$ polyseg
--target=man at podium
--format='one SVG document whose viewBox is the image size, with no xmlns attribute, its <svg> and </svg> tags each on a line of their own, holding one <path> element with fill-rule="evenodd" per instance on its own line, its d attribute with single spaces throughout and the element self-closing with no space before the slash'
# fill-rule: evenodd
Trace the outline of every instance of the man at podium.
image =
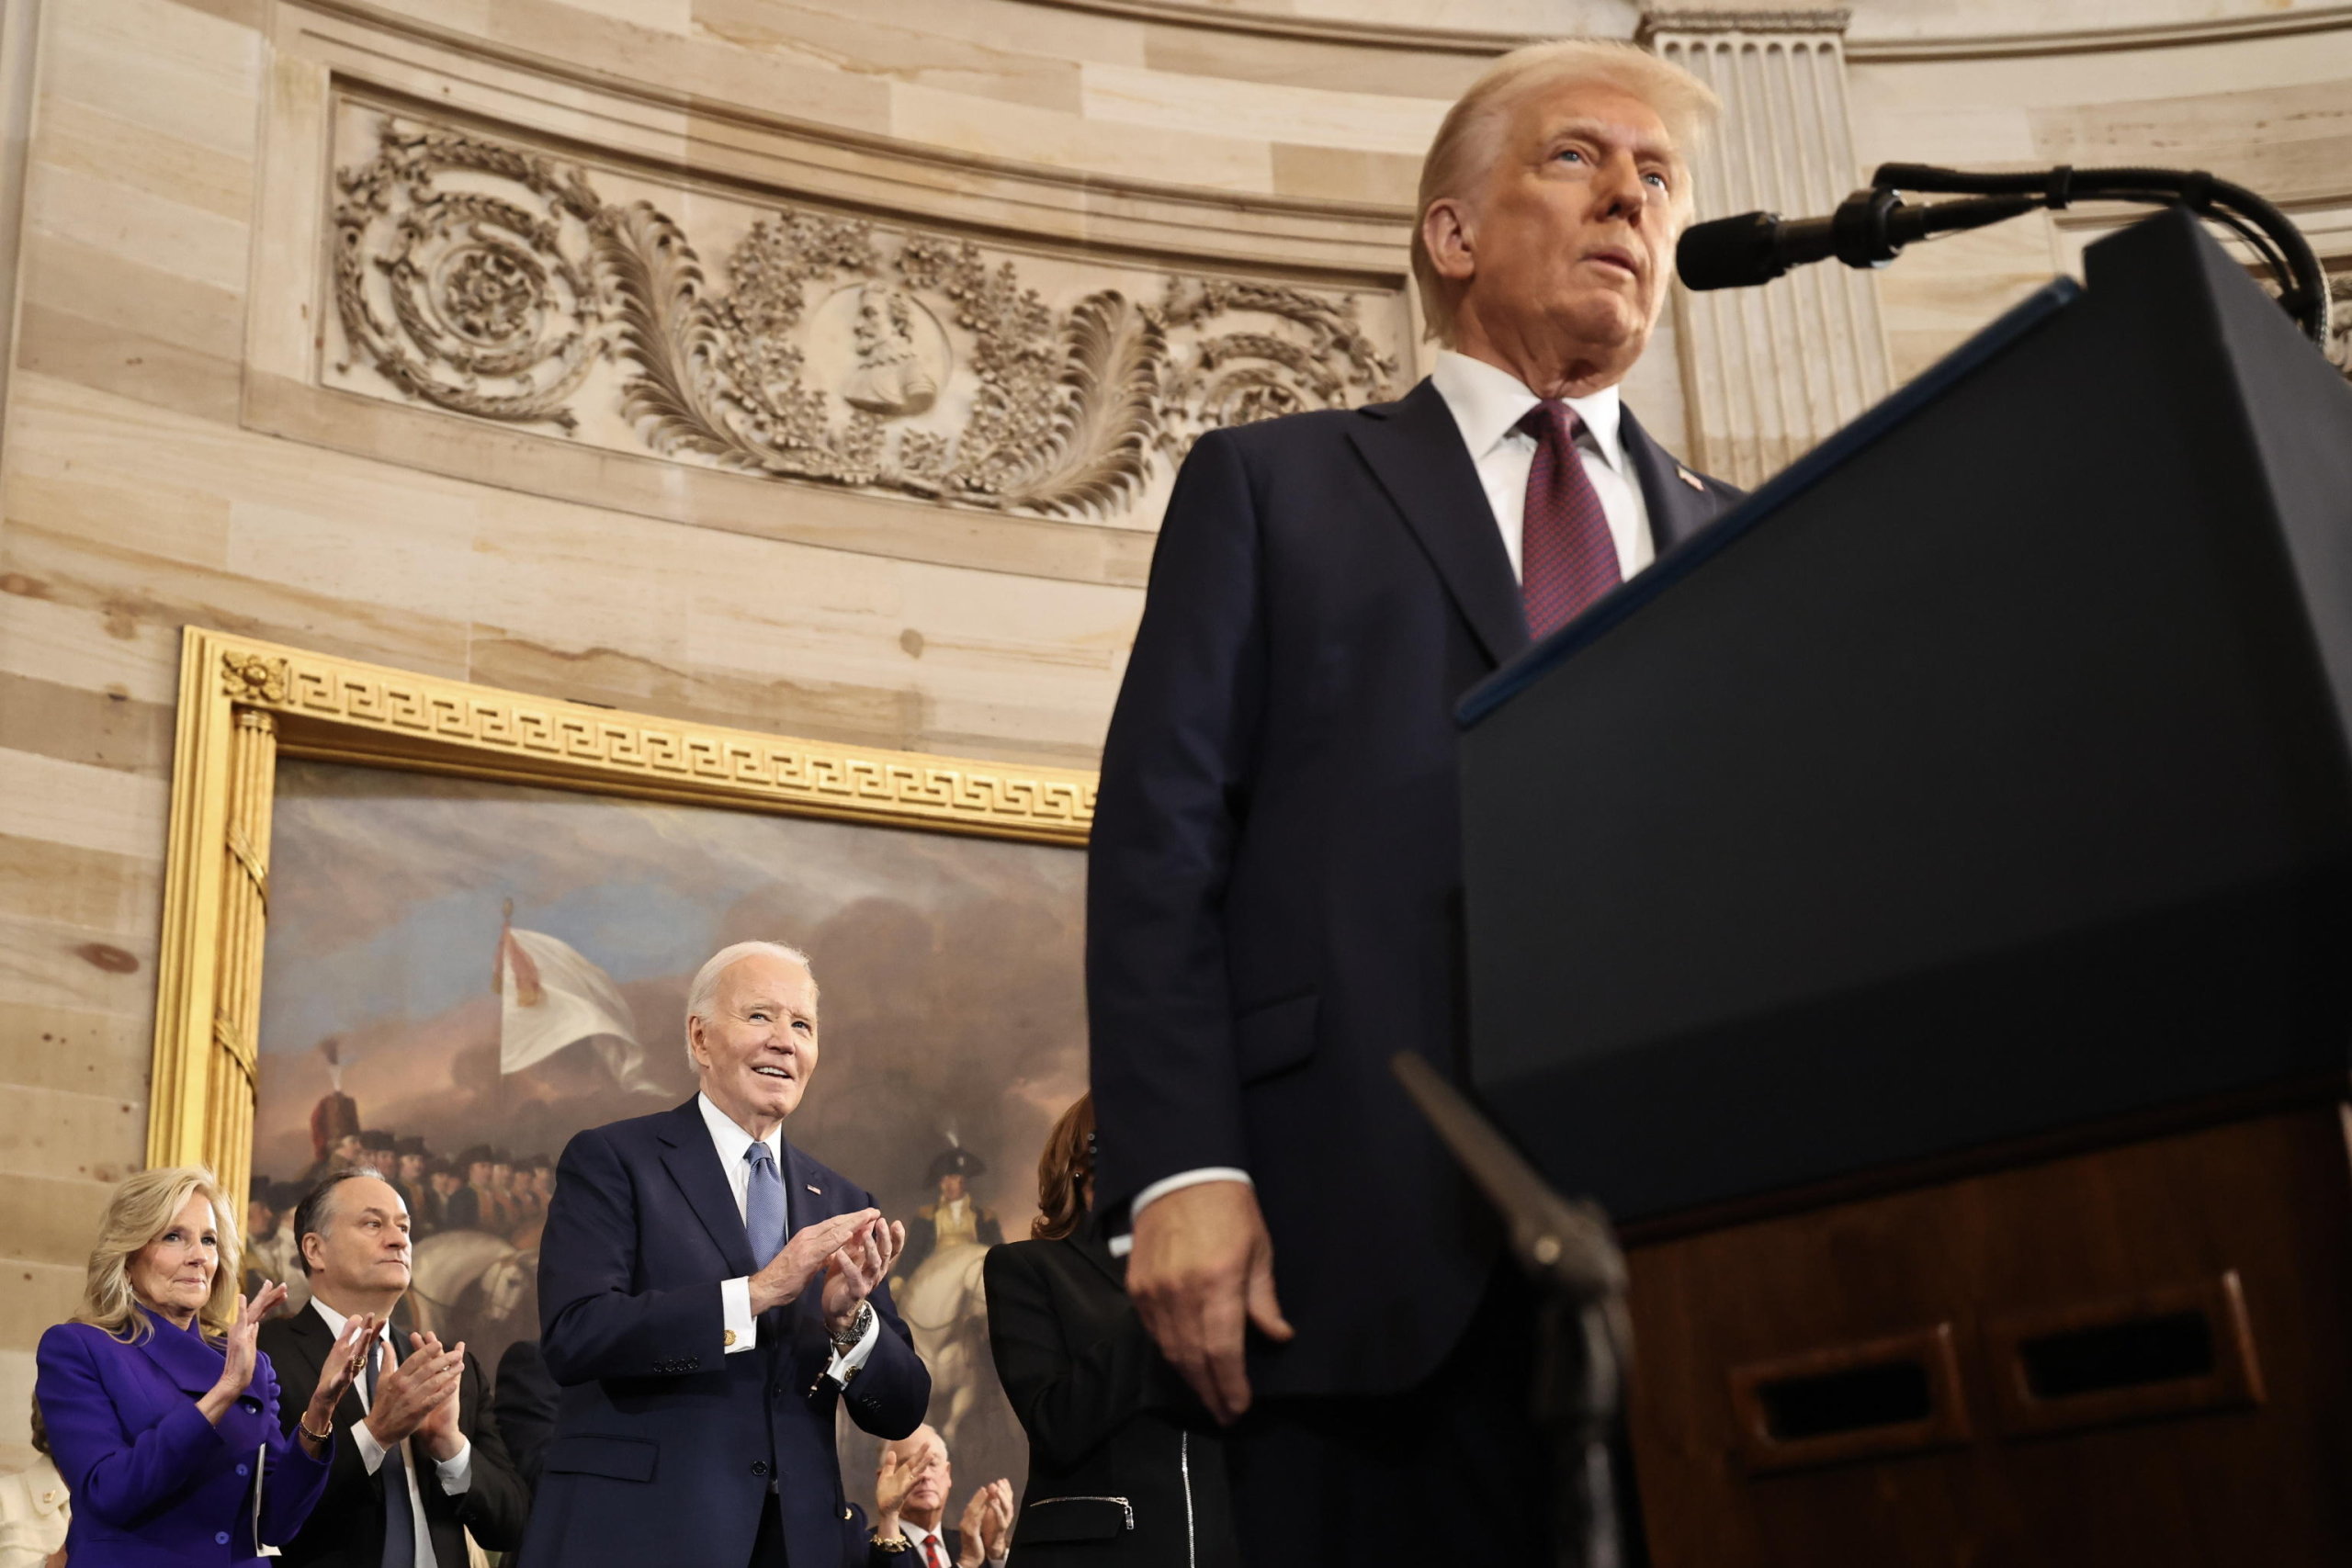
<svg viewBox="0 0 2352 1568">
<path fill-rule="evenodd" d="M 1499 1230 L 1390 1077 L 1389 1055 L 1408 1047 L 1461 1077 L 1460 864 L 1453 705 L 1465 689 L 1727 511 L 1738 493 L 1674 460 L 1618 400 L 1664 307 L 1677 238 L 1693 210 L 1687 155 L 1719 107 L 1697 79 L 1630 46 L 1580 41 L 1532 45 L 1498 60 L 1447 115 L 1424 165 L 1412 266 L 1440 355 L 1433 374 L 1395 404 L 1301 414 L 1204 436 L 1184 465 L 1165 516 L 1140 629 L 1107 739 L 1090 864 L 1088 974 L 1102 1209 L 1131 1216 L 1130 1290 L 1157 1341 L 1232 1433 L 1240 1533 L 1254 1562 L 1363 1563 L 1453 1561 L 1481 1536 L 1540 1561 L 1548 1457 L 1526 1407 L 1533 1344 L 1532 1297 L 1502 1257 Z"/>
</svg>

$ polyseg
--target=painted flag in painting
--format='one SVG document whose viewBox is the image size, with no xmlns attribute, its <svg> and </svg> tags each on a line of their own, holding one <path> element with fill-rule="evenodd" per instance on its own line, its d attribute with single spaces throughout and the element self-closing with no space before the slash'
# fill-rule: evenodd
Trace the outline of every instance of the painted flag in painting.
<svg viewBox="0 0 2352 1568">
<path fill-rule="evenodd" d="M 589 1042 L 624 1089 L 666 1096 L 668 1090 L 645 1075 L 643 1049 L 636 1036 L 633 1011 L 615 983 L 600 967 L 556 936 L 510 926 L 503 928 L 494 984 L 501 996 L 501 1071 L 510 1076 L 578 1043 Z"/>
</svg>

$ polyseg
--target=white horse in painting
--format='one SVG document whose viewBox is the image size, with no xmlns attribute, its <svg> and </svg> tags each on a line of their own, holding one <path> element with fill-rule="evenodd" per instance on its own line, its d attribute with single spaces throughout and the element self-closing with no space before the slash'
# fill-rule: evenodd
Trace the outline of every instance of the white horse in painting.
<svg viewBox="0 0 2352 1568">
<path fill-rule="evenodd" d="M 456 1230 L 429 1235 L 414 1245 L 409 1298 L 416 1328 L 450 1337 L 480 1325 L 502 1325 L 513 1317 L 535 1279 L 537 1255 L 521 1251 L 492 1234 L 471 1230 Z"/>
<path fill-rule="evenodd" d="M 964 1419 L 972 1413 L 987 1384 L 993 1381 L 993 1364 L 989 1344 L 983 1269 L 988 1247 L 973 1243 L 954 1243 L 927 1258 L 909 1280 L 898 1308 L 912 1333 L 915 1348 L 932 1373 L 931 1422 L 953 1452 Z"/>
</svg>

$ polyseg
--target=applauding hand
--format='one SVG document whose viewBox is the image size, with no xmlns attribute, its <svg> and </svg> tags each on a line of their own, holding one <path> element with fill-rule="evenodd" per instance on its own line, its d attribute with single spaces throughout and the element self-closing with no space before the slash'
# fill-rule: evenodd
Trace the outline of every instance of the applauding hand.
<svg viewBox="0 0 2352 1568">
<path fill-rule="evenodd" d="M 749 1306 L 753 1315 L 797 1299 L 810 1281 L 828 1269 L 830 1259 L 862 1230 L 879 1219 L 878 1210 L 865 1209 L 818 1222 L 797 1232 L 767 1265 L 749 1280 Z"/>
<path fill-rule="evenodd" d="M 881 1221 L 877 1215 L 828 1258 L 822 1306 L 829 1329 L 838 1334 L 847 1329 L 871 1292 L 884 1280 L 906 1244 L 903 1224 Z"/>
<path fill-rule="evenodd" d="M 215 1384 L 198 1403 L 208 1422 L 217 1424 L 237 1399 L 245 1393 L 256 1368 L 258 1327 L 270 1310 L 285 1299 L 287 1292 L 284 1284 L 269 1284 L 248 1299 L 241 1295 L 238 1299 L 238 1309 L 224 1343 L 225 1364 Z"/>
</svg>

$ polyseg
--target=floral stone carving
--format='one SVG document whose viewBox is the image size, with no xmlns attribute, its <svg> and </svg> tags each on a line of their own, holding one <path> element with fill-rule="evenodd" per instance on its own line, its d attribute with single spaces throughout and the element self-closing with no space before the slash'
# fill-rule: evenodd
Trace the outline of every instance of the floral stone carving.
<svg viewBox="0 0 2352 1568">
<path fill-rule="evenodd" d="M 653 198 L 606 199 L 583 168 L 494 140 L 367 110 L 373 155 L 338 172 L 333 290 L 343 333 L 340 383 L 514 426 L 535 426 L 731 470 L 1054 516 L 1120 517 L 1209 429 L 1307 409 L 1347 407 L 1395 396 L 1402 310 L 1393 293 L 1370 324 L 1353 293 L 1091 265 L 1076 270 L 1127 285 L 1079 290 L 1060 306 L 1024 278 L 1026 268 L 1071 274 L 1070 262 L 997 253 L 959 236 L 803 208 L 741 204 L 741 231 L 710 269 L 680 223 Z"/>
</svg>

